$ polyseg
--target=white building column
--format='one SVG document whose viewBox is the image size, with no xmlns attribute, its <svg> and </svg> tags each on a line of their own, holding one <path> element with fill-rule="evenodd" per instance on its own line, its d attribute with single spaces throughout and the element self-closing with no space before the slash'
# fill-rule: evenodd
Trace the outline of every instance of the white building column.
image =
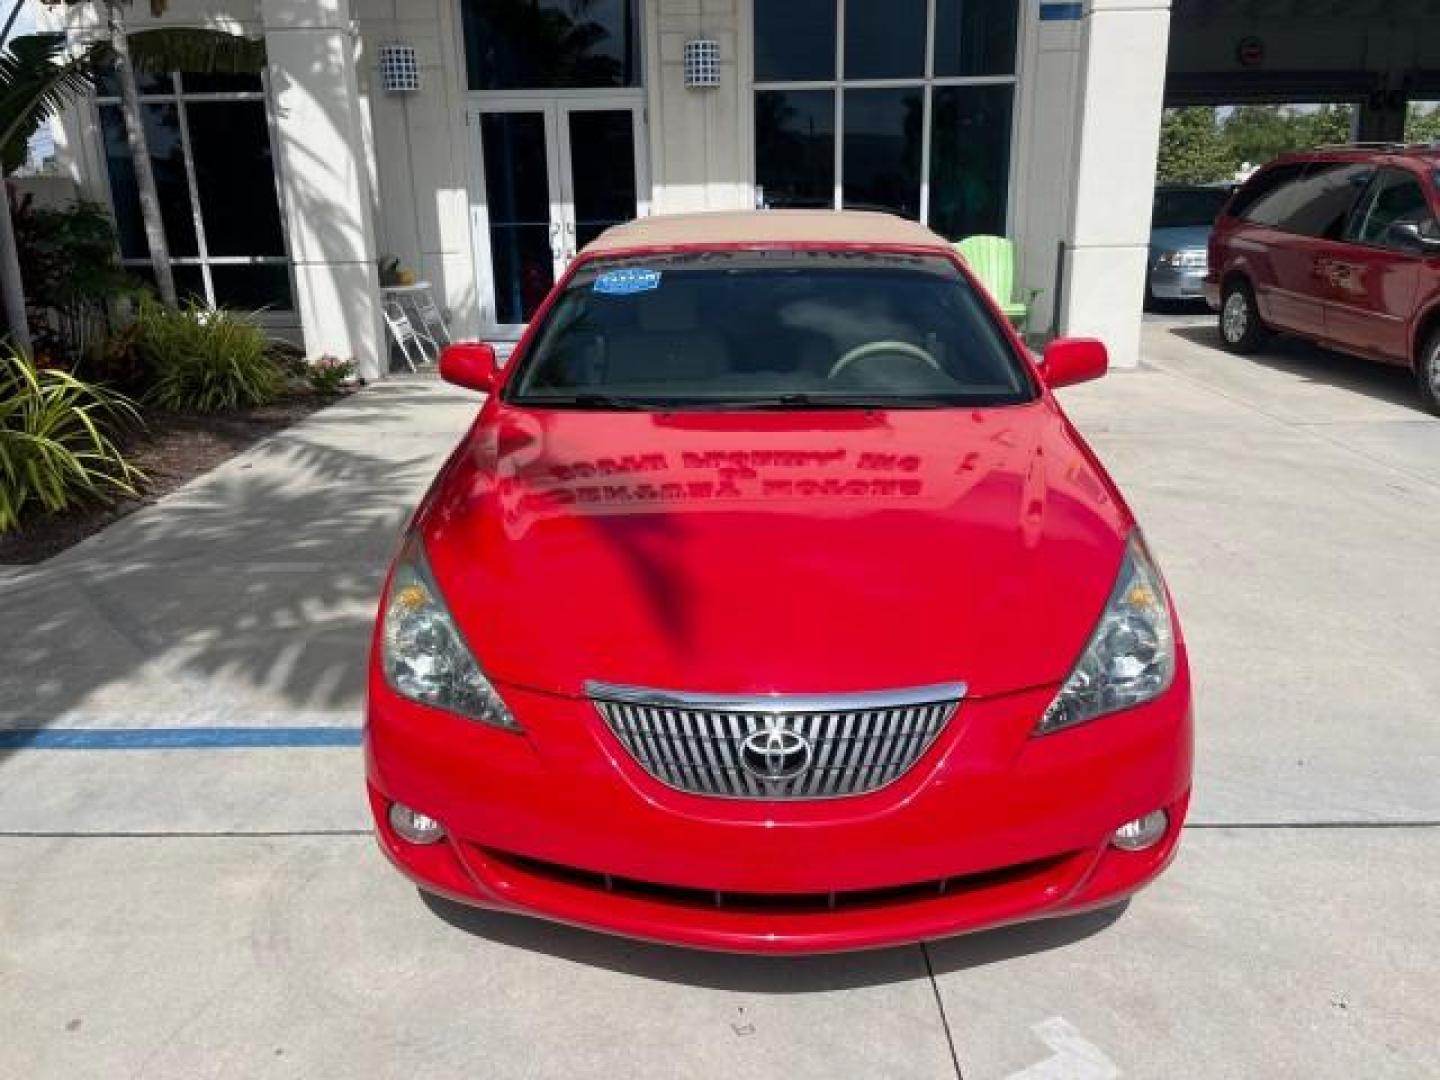
<svg viewBox="0 0 1440 1080">
<path fill-rule="evenodd" d="M 646 61 L 653 206 L 656 213 L 743 209 L 752 204 L 749 170 L 749 102 L 745 93 L 752 43 L 740 30 L 747 25 L 750 0 L 645 0 Z M 712 88 L 687 88 L 684 80 L 683 57 L 685 42 L 696 39 L 716 40 L 720 55 L 720 85 Z"/>
<path fill-rule="evenodd" d="M 354 360 L 363 378 L 383 376 L 386 366 L 379 308 L 377 257 L 371 209 L 362 99 L 358 90 L 355 63 L 358 42 L 352 33 L 349 0 L 259 0 L 273 94 L 275 147 L 306 351 L 312 358 L 326 353 Z"/>
<path fill-rule="evenodd" d="M 1169 0 L 1087 0 L 1083 21 L 1072 204 L 1065 265 L 1062 328 L 1066 334 L 1099 337 L 1107 343 L 1115 367 L 1138 365 L 1144 284 L 1166 66 L 1170 10 Z"/>
<path fill-rule="evenodd" d="M 1072 166 L 1077 138 L 1076 103 L 1079 94 L 1082 44 L 1080 19 L 1038 19 L 1039 7 L 1022 2 L 1020 80 L 1016 95 L 1016 134 L 1011 161 L 1011 194 L 1008 229 L 1019 247 L 1018 286 L 1024 290 L 1040 289 L 1029 315 L 1026 332 L 1038 334 L 1053 330 L 1059 314 L 1056 303 L 1057 243 L 1068 235 L 1073 192 Z"/>
</svg>

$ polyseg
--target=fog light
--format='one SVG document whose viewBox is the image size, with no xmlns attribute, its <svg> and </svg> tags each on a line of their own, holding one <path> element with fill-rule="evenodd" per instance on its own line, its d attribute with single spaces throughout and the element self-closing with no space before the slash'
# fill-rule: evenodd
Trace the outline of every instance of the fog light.
<svg viewBox="0 0 1440 1080">
<path fill-rule="evenodd" d="M 422 845 L 432 844 L 442 839 L 445 831 L 438 821 L 398 803 L 392 803 L 388 815 L 391 826 L 401 838 L 413 844 Z"/>
<path fill-rule="evenodd" d="M 1158 810 L 1120 826 L 1112 835 L 1111 844 L 1124 851 L 1137 852 L 1150 848 L 1164 836 L 1168 827 L 1168 816 L 1164 810 Z"/>
</svg>

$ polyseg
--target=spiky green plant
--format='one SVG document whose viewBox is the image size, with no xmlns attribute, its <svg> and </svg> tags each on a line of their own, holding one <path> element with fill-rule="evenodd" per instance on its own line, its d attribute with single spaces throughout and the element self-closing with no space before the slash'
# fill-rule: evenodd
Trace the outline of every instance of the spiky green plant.
<svg viewBox="0 0 1440 1080">
<path fill-rule="evenodd" d="M 0 355 L 0 534 L 18 528 L 27 512 L 36 505 L 50 512 L 61 512 L 83 502 L 108 502 L 118 495 L 134 495 L 144 475 L 127 461 L 113 440 L 115 429 L 128 425 L 140 426 L 140 419 L 131 402 L 123 396 L 83 381 L 63 370 L 38 368 L 24 354 L 11 350 Z"/>
<path fill-rule="evenodd" d="M 264 404 L 279 398 L 284 389 L 284 378 L 269 353 L 269 342 L 263 329 L 249 316 L 224 309 L 210 309 L 194 302 L 177 311 L 152 302 L 142 303 L 137 319 L 138 333 L 137 345 L 154 380 L 145 398 L 158 407 L 172 411 L 205 413 Z"/>
</svg>

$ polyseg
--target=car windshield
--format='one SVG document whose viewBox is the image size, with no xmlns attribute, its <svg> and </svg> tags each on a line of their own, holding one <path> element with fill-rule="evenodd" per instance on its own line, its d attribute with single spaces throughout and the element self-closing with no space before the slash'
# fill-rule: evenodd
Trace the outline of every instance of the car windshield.
<svg viewBox="0 0 1440 1080">
<path fill-rule="evenodd" d="M 1155 194 L 1152 228 L 1177 228 L 1213 225 L 1231 192 L 1225 188 L 1160 189 Z"/>
<path fill-rule="evenodd" d="M 736 252 L 717 251 L 600 260 L 581 266 L 550 310 L 509 385 L 506 401 L 526 405 L 593 409 L 927 407 L 1010 404 L 1031 400 L 1036 393 L 1025 368 L 979 297 L 953 263 L 940 256 L 790 249 Z"/>
</svg>

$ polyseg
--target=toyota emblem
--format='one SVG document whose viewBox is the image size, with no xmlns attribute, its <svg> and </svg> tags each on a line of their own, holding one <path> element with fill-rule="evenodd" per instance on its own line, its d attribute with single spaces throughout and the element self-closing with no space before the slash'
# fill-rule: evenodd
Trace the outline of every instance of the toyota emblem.
<svg viewBox="0 0 1440 1080">
<path fill-rule="evenodd" d="M 765 726 L 751 732 L 742 741 L 740 747 L 740 761 L 745 770 L 757 779 L 772 783 L 788 781 L 804 773 L 811 764 L 813 750 L 810 741 L 800 733 L 787 727 L 781 716 L 770 716 L 765 719 Z"/>
</svg>

